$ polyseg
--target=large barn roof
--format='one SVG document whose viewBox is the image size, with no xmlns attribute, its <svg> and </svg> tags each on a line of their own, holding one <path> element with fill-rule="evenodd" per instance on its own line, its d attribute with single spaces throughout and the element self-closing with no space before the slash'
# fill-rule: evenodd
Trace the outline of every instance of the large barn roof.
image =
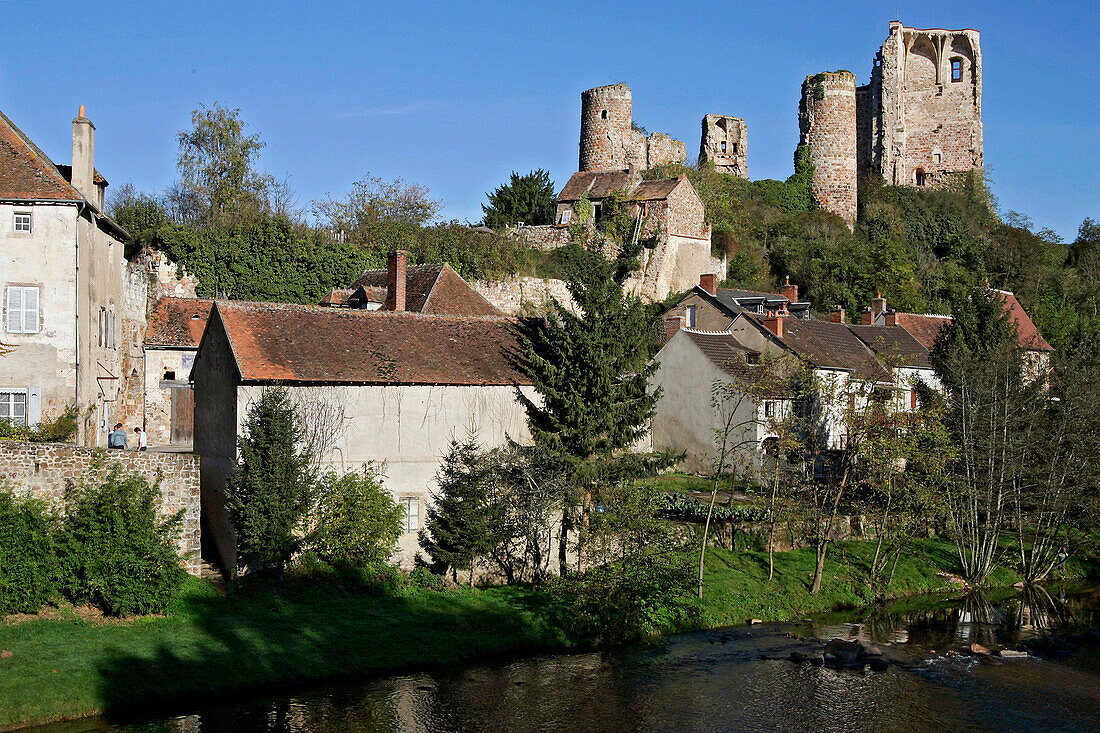
<svg viewBox="0 0 1100 733">
<path fill-rule="evenodd" d="M 225 331 L 243 382 L 400 384 L 476 386 L 530 384 L 516 369 L 513 361 L 518 349 L 515 320 L 498 317 L 459 317 L 426 315 L 406 312 L 372 311 L 270 303 L 217 301 L 211 323 L 220 322 Z"/>
</svg>

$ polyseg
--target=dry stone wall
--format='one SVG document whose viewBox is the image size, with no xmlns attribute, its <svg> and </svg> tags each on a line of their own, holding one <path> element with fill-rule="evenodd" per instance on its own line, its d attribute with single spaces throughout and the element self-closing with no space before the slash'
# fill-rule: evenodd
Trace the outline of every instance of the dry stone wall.
<svg viewBox="0 0 1100 733">
<path fill-rule="evenodd" d="M 198 575 L 200 559 L 200 511 L 199 456 L 192 454 L 96 450 L 65 444 L 0 441 L 0 482 L 21 495 L 28 495 L 47 501 L 50 505 L 63 511 L 66 491 L 85 482 L 100 481 L 113 466 L 118 465 L 125 472 L 137 473 L 153 483 L 159 482 L 161 498 L 160 517 L 166 517 L 183 510 L 183 523 L 178 545 L 182 563 L 189 573 Z"/>
</svg>

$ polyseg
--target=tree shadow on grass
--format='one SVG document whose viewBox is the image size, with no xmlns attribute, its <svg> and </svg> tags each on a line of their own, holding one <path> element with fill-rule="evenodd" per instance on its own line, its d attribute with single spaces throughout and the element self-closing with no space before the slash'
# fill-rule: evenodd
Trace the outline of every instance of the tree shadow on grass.
<svg viewBox="0 0 1100 733">
<path fill-rule="evenodd" d="M 367 679 L 373 676 L 442 667 L 482 659 L 564 647 L 566 641 L 561 631 L 566 611 L 546 594 L 520 588 L 501 588 L 484 591 L 423 591 L 373 596 L 302 578 L 275 584 L 262 584 L 231 591 L 228 597 L 194 594 L 177 603 L 176 623 L 149 626 L 149 636 L 128 648 L 109 649 L 97 664 L 100 700 L 108 718 L 121 723 L 155 714 L 161 717 L 264 692 L 297 691 L 324 683 Z"/>
</svg>

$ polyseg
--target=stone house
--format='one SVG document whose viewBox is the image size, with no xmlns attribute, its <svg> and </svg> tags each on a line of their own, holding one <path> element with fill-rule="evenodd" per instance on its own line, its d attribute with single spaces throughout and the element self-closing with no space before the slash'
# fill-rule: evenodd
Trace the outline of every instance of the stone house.
<svg viewBox="0 0 1100 733">
<path fill-rule="evenodd" d="M 648 301 L 663 300 L 669 293 L 692 288 L 701 272 L 725 271 L 726 261 L 711 256 L 711 226 L 706 222 L 703 202 L 686 175 L 660 180 L 642 180 L 641 175 L 633 170 L 581 171 L 571 177 L 558 196 L 554 228 L 565 229 L 573 220 L 575 204 L 585 197 L 593 207 L 590 225 L 598 224 L 607 214 L 608 202 L 614 197 L 621 197 L 638 223 L 633 236 L 634 240 L 649 240 L 639 256 L 640 268 L 624 284 L 629 290 Z"/>
<path fill-rule="evenodd" d="M 713 465 L 716 416 L 710 406 L 711 388 L 716 378 L 722 381 L 757 379 L 763 353 L 771 359 L 792 356 L 812 371 L 816 391 L 807 402 L 794 407 L 789 394 L 746 400 L 737 424 L 744 426 L 742 442 L 760 447 L 770 435 L 768 426 L 796 409 L 814 414 L 822 432 L 822 443 L 832 450 L 843 450 L 848 438 L 847 411 L 866 407 L 874 400 L 889 401 L 892 407 L 901 412 L 917 410 L 917 382 L 940 387 L 928 361 L 928 350 L 900 326 L 857 326 L 844 323 L 841 311 L 830 321 L 794 318 L 782 311 L 763 314 L 741 311 L 723 331 L 679 328 L 654 358 L 659 365 L 653 384 L 664 390 L 653 422 L 652 447 L 688 452 L 684 470 L 702 471 Z M 758 467 L 759 447 L 755 464 L 750 455 L 742 462 L 750 468 Z"/>
<path fill-rule="evenodd" d="M 143 271 L 126 260 L 127 233 L 104 213 L 104 194 L 108 181 L 94 169 L 94 126 L 81 109 L 72 123 L 72 166 L 57 166 L 7 117 L 0 112 L 0 283 L 3 290 L 3 343 L 13 349 L 0 360 L 0 418 L 31 425 L 56 416 L 71 404 L 79 410 L 78 442 L 91 446 L 105 444 L 104 428 L 140 409 L 140 345 L 146 306 L 143 297 L 132 297 L 135 280 L 139 291 L 144 283 Z"/>
<path fill-rule="evenodd" d="M 199 345 L 191 375 L 195 396 L 195 449 L 201 456 L 202 507 L 207 557 L 230 569 L 236 567 L 235 538 L 224 505 L 226 481 L 237 462 L 237 447 L 249 408 L 267 385 L 286 384 L 297 404 L 325 408 L 311 411 L 330 416 L 323 424 L 303 426 L 325 437 L 319 458 L 321 469 L 342 472 L 359 469 L 367 461 L 383 466 L 385 484 L 406 509 L 406 530 L 400 539 L 399 561 L 407 567 L 414 558 L 436 474 L 453 438 L 475 434 L 482 447 L 496 447 L 508 440 L 529 441 L 525 412 L 516 398 L 516 389 L 533 396 L 533 389 L 515 369 L 511 358 L 516 347 L 514 321 L 500 317 L 461 317 L 299 305 L 217 301 Z"/>
<path fill-rule="evenodd" d="M 213 300 L 192 298 L 161 297 L 149 317 L 143 345 L 145 397 L 144 411 L 145 427 L 150 443 L 186 447 L 191 445 L 193 428 L 193 395 L 189 378 L 198 346 L 213 304 Z"/>
</svg>

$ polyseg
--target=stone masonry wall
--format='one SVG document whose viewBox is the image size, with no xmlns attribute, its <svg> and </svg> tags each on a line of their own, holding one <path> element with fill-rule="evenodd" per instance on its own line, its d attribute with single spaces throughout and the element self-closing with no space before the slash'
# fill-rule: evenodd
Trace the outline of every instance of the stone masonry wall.
<svg viewBox="0 0 1100 733">
<path fill-rule="evenodd" d="M 159 481 L 161 496 L 160 517 L 168 516 L 182 509 L 185 515 L 178 545 L 182 563 L 188 572 L 195 575 L 199 573 L 200 529 L 199 456 L 191 454 L 96 450 L 65 444 L 49 444 L 9 441 L 0 441 L 0 484 L 5 484 L 21 495 L 31 495 L 62 509 L 67 488 L 76 486 L 83 482 L 100 480 L 113 465 L 119 464 L 123 471 L 139 473 L 151 482 Z"/>
<path fill-rule="evenodd" d="M 501 281 L 477 281 L 472 283 L 472 287 L 495 307 L 506 315 L 518 315 L 541 314 L 549 312 L 551 299 L 555 299 L 574 312 L 576 307 L 564 281 L 557 279 L 530 277 L 512 277 Z"/>
<path fill-rule="evenodd" d="M 630 89 L 626 85 L 619 84 L 590 89 L 582 92 L 581 129 L 579 171 L 622 169 L 627 167 L 630 153 L 634 146 L 631 127 L 632 119 L 632 98 Z"/>
<path fill-rule="evenodd" d="M 747 128 L 743 119 L 730 116 L 709 114 L 702 119 L 702 127 L 699 160 L 701 166 L 712 162 L 716 171 L 747 178 Z"/>
<path fill-rule="evenodd" d="M 803 83 L 800 107 L 800 127 L 803 144 L 809 145 L 814 166 L 812 194 L 821 208 L 837 214 L 852 228 L 856 217 L 857 209 L 856 132 L 856 96 L 854 75 L 847 71 L 823 73 L 808 77 Z"/>
</svg>

